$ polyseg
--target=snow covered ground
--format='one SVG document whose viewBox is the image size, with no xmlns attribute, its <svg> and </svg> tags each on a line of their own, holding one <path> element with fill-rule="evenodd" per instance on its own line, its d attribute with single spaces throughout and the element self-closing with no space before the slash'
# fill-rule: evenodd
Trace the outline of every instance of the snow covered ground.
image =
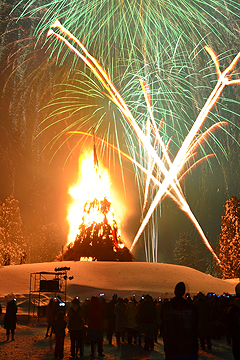
<svg viewBox="0 0 240 360">
<path fill-rule="evenodd" d="M 3 301 L 4 296 L 12 292 L 22 301 L 24 297 L 28 298 L 30 283 L 30 274 L 43 271 L 53 271 L 57 267 L 71 267 L 68 276 L 74 276 L 73 280 L 68 281 L 67 290 L 68 297 L 73 297 L 78 295 L 82 300 L 93 295 L 98 295 L 103 292 L 108 300 L 113 295 L 111 294 L 116 293 L 120 296 L 130 296 L 135 293 L 138 298 L 147 293 L 154 297 L 163 296 L 172 296 L 176 283 L 183 280 L 187 286 L 188 292 L 193 295 L 200 291 L 204 293 L 213 292 L 220 295 L 224 292 L 233 293 L 238 280 L 221 280 L 205 274 L 191 268 L 175 265 L 159 263 L 131 262 L 73 262 L 69 261 L 67 262 L 54 262 L 33 264 L 13 265 L 4 267 L 0 267 L 0 301 Z"/>
<path fill-rule="evenodd" d="M 233 293 L 238 280 L 221 280 L 189 268 L 175 265 L 132 262 L 134 263 L 100 262 L 55 262 L 50 263 L 15 265 L 0 268 L 0 301 L 5 312 L 5 296 L 12 292 L 16 295 L 19 312 L 19 321 L 17 325 L 15 342 L 5 342 L 5 330 L 0 326 L 0 360 L 7 360 L 40 359 L 47 360 L 53 358 L 54 340 L 45 340 L 46 323 L 41 321 L 38 325 L 34 318 L 30 323 L 23 322 L 23 315 L 27 310 L 30 282 L 30 274 L 43 271 L 53 271 L 57 267 L 70 266 L 69 276 L 74 276 L 73 280 L 68 281 L 67 290 L 68 302 L 73 297 L 77 295 L 83 300 L 88 297 L 104 293 L 106 299 L 110 299 L 113 293 L 117 292 L 118 296 L 129 297 L 135 293 L 138 299 L 144 294 L 151 294 L 155 299 L 159 296 L 171 297 L 176 283 L 180 281 L 184 281 L 190 294 L 194 295 L 199 291 L 220 294 L 224 292 Z M 128 359 L 164 359 L 162 339 L 160 338 L 151 353 L 145 353 L 141 346 L 123 344 L 119 350 L 115 345 L 111 346 L 104 342 L 105 359 L 109 360 Z M 225 338 L 218 340 L 213 340 L 212 353 L 200 352 L 199 359 L 218 359 L 233 360 L 231 348 L 227 347 Z M 65 342 L 65 359 L 69 359 L 70 340 L 68 335 Z M 89 359 L 90 349 L 85 347 L 85 358 Z"/>
<path fill-rule="evenodd" d="M 5 342 L 5 338 L 6 338 L 4 329 L 0 327 L 0 360 L 49 360 L 54 358 L 54 340 L 49 340 L 45 338 L 46 324 L 42 323 L 38 325 L 34 322 L 29 324 L 18 324 L 17 326 L 15 340 L 11 342 Z M 103 349 L 105 356 L 104 358 L 97 358 L 100 360 L 118 360 L 122 359 L 131 360 L 165 360 L 162 338 L 158 338 L 158 342 L 156 343 L 152 352 L 145 352 L 142 347 L 135 345 L 121 344 L 123 345 L 118 349 L 114 338 L 113 345 L 108 345 L 105 339 L 103 346 Z M 216 360 L 234 360 L 232 353 L 231 348 L 226 346 L 226 341 L 224 338 L 220 340 L 212 340 L 212 352 L 210 353 L 199 351 L 199 360 L 207 360 L 211 359 Z M 65 337 L 64 356 L 64 360 L 68 360 L 70 356 L 70 339 L 69 334 Z M 90 347 L 85 345 L 85 353 L 84 360 L 93 360 L 90 356 Z"/>
</svg>

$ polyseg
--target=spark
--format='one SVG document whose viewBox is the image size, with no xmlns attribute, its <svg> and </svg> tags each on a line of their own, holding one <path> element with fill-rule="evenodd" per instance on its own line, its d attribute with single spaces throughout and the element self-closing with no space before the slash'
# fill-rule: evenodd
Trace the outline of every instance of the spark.
<svg viewBox="0 0 240 360">
<path fill-rule="evenodd" d="M 217 101 L 221 93 L 226 85 L 236 84 L 240 84 L 240 79 L 233 80 L 229 81 L 227 75 L 233 70 L 237 63 L 240 57 L 240 51 L 238 54 L 229 66 L 225 71 L 221 73 L 219 67 L 219 63 L 216 55 L 213 50 L 206 46 L 205 48 L 211 56 L 215 64 L 217 70 L 218 76 L 218 80 L 216 85 L 198 116 L 196 120 L 188 134 L 184 140 L 171 166 L 169 171 L 162 184 L 142 224 L 140 227 L 132 245 L 131 250 L 132 250 L 138 240 L 154 210 L 160 201 L 172 180 L 175 179 L 182 165 L 183 160 L 185 159 L 189 151 L 189 149 L 194 138 L 204 122 L 212 108 Z M 183 201 L 181 204 L 182 210 L 186 212 L 195 225 L 203 239 L 205 244 L 209 249 L 211 251 L 209 247 L 210 245 L 207 240 L 205 236 L 199 226 L 195 221 L 191 213 L 187 203 Z M 214 257 L 220 264 L 220 261 L 215 253 Z"/>
<path fill-rule="evenodd" d="M 178 177 L 182 168 L 190 154 L 193 147 L 194 140 L 197 134 L 212 108 L 216 103 L 221 93 L 226 85 L 236 84 L 240 84 L 240 79 L 233 80 L 229 81 L 230 73 L 236 65 L 240 56 L 240 52 L 235 58 L 229 67 L 221 74 L 219 61 L 214 51 L 209 47 L 205 47 L 206 51 L 210 54 L 215 64 L 218 76 L 218 80 L 216 85 L 198 116 L 192 127 L 184 140 L 172 163 L 166 147 L 162 140 L 154 119 L 150 98 L 150 91 L 146 82 L 140 80 L 146 101 L 149 114 L 156 138 L 163 153 L 163 158 L 160 158 L 154 148 L 151 144 L 148 136 L 143 133 L 123 99 L 112 82 L 110 76 L 96 59 L 92 57 L 82 43 L 57 21 L 50 27 L 57 28 L 64 34 L 79 45 L 85 56 L 80 53 L 67 39 L 56 33 L 50 28 L 48 36 L 53 35 L 64 42 L 75 54 L 81 58 L 97 77 L 107 92 L 106 96 L 110 98 L 123 114 L 126 119 L 132 127 L 143 146 L 147 154 L 151 156 L 153 161 L 158 167 L 158 171 L 163 172 L 164 178 L 160 185 L 157 193 L 147 212 L 131 246 L 131 251 L 139 239 L 156 207 L 166 194 L 173 191 L 180 208 L 186 213 L 195 226 L 201 236 L 203 241 L 218 263 L 221 262 L 213 250 L 183 195 L 179 182 Z"/>
<path fill-rule="evenodd" d="M 69 1 L 63 0 L 43 1 L 40 6 L 37 0 L 21 0 L 13 7 L 12 14 L 16 12 L 16 20 L 22 25 L 21 19 L 25 19 L 27 24 L 31 19 L 38 19 L 38 23 L 34 22 L 32 26 L 35 32 L 31 32 L 34 43 L 48 54 L 48 63 L 41 64 L 41 73 L 43 77 L 44 67 L 48 69 L 55 64 L 60 65 L 58 69 L 54 68 L 54 79 L 61 72 L 62 79 L 68 79 L 70 74 L 79 67 L 78 57 L 74 57 L 72 61 L 68 61 L 68 49 L 62 53 L 62 45 L 58 46 L 56 42 L 51 47 L 42 40 L 42 36 L 52 23 L 58 18 L 91 52 L 98 59 L 105 64 L 105 69 L 111 69 L 111 75 L 115 83 L 119 79 L 118 87 L 126 101 L 128 96 L 134 97 L 134 107 L 143 105 L 144 100 L 139 91 L 135 91 L 137 77 L 145 78 L 150 83 L 153 100 L 158 102 L 158 111 L 164 118 L 169 117 L 170 121 L 165 123 L 166 138 L 168 128 L 176 134 L 175 140 L 178 145 L 195 116 L 190 116 L 192 101 L 199 107 L 197 93 L 192 83 L 196 80 L 200 86 L 209 86 L 208 77 L 196 79 L 197 74 L 194 59 L 201 57 L 202 41 L 207 43 L 210 36 L 212 43 L 216 40 L 222 44 L 226 38 L 225 34 L 231 35 L 232 39 L 236 38 L 228 24 L 239 18 L 239 4 L 230 0 L 191 1 L 183 0 L 132 1 L 96 0 L 75 0 Z M 28 59 L 32 75 L 36 72 L 36 78 L 39 71 L 32 69 L 33 65 L 39 61 L 39 54 L 34 51 L 27 51 L 32 56 L 27 56 L 23 46 L 13 44 L 13 48 L 22 48 L 22 61 L 17 60 L 16 64 L 25 63 Z M 31 84 L 25 73 L 22 80 L 27 84 L 22 92 L 26 94 L 26 87 L 30 88 Z M 146 120 L 138 113 L 138 123 Z M 31 93 L 32 97 L 38 92 L 35 88 Z M 49 76 L 46 70 L 47 82 L 50 86 Z M 221 104 L 226 112 L 229 108 Z M 119 135 L 115 132 L 117 140 L 119 142 Z M 221 56 L 228 56 L 225 51 Z M 29 47 L 29 36 L 26 41 Z M 215 122 L 214 115 L 210 120 Z M 35 52 L 36 58 L 31 58 Z M 89 117 L 89 124 L 93 117 Z M 48 90 L 45 85 L 44 91 Z M 52 78 L 53 72 L 49 75 Z"/>
</svg>

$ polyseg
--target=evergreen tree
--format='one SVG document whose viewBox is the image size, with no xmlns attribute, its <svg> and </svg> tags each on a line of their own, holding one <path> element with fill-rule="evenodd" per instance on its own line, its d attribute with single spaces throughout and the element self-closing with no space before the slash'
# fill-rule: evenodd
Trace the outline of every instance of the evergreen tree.
<svg viewBox="0 0 240 360">
<path fill-rule="evenodd" d="M 57 225 L 53 222 L 48 224 L 43 225 L 39 225 L 35 228 L 28 232 L 28 243 L 30 254 L 30 262 L 32 263 L 49 262 L 54 261 L 61 250 L 61 248 L 65 241 L 62 236 Z"/>
<path fill-rule="evenodd" d="M 179 238 L 176 243 L 174 251 L 174 260 L 175 264 L 185 266 L 192 267 L 194 268 L 196 258 L 194 249 L 193 242 L 190 238 L 190 236 L 188 232 L 184 232 L 179 235 Z"/>
<path fill-rule="evenodd" d="M 11 263 L 20 263 L 23 252 L 25 252 L 26 246 L 25 240 L 23 235 L 22 226 L 22 222 L 19 205 L 19 202 L 11 196 L 6 198 L 5 202 L 0 205 L 0 260 L 2 264 L 7 265 Z"/>
<path fill-rule="evenodd" d="M 240 201 L 236 197 L 232 197 L 232 198 L 226 201 L 225 210 L 225 216 L 222 216 L 221 236 L 219 240 L 219 258 L 221 262 L 221 266 L 222 276 L 224 279 L 229 278 L 236 278 L 240 277 L 240 236 L 239 232 L 240 220 Z"/>
</svg>

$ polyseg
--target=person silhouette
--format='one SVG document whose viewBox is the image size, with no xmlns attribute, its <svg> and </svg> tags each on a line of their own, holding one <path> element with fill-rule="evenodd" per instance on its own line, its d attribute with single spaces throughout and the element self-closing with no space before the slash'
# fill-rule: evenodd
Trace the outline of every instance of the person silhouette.
<svg viewBox="0 0 240 360">
<path fill-rule="evenodd" d="M 229 307 L 227 311 L 227 327 L 231 337 L 232 343 L 232 352 L 235 360 L 240 360 L 240 283 L 238 283 L 235 288 L 235 291 L 236 297 L 232 303 Z"/>
<path fill-rule="evenodd" d="M 9 340 L 9 335 L 11 331 L 12 338 L 12 342 L 14 340 L 15 328 L 16 330 L 17 315 L 16 317 L 17 309 L 16 300 L 12 292 L 11 294 L 6 297 L 7 305 L 6 312 L 4 318 L 4 328 L 6 329 L 7 341 Z"/>
<path fill-rule="evenodd" d="M 161 314 L 164 348 L 166 360 L 197 360 L 198 356 L 198 339 L 197 335 L 198 321 L 198 316 L 196 307 L 192 304 L 188 302 L 183 298 L 186 288 L 184 282 L 179 282 L 174 289 L 175 297 L 162 305 Z"/>
</svg>

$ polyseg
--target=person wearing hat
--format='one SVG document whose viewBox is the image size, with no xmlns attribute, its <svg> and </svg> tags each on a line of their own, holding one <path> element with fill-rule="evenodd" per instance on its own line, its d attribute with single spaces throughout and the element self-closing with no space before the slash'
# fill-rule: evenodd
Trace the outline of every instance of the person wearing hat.
<svg viewBox="0 0 240 360">
<path fill-rule="evenodd" d="M 72 300 L 72 304 L 68 312 L 67 317 L 68 328 L 70 332 L 71 350 L 71 358 L 75 358 L 75 355 L 77 358 L 77 353 L 79 348 L 80 350 L 80 356 L 83 357 L 84 355 L 84 333 L 85 329 L 84 327 L 85 323 L 84 318 L 84 311 L 82 307 L 80 306 L 80 302 L 78 297 L 76 297 Z"/>
<path fill-rule="evenodd" d="M 11 331 L 12 338 L 12 342 L 14 339 L 14 335 L 16 327 L 17 317 L 16 315 L 17 311 L 16 300 L 13 293 L 12 293 L 7 296 L 6 297 L 7 304 L 6 313 L 4 317 L 4 327 L 6 330 L 7 340 L 8 342 L 10 333 Z"/>
<path fill-rule="evenodd" d="M 235 360 L 240 360 L 240 283 L 238 283 L 235 288 L 235 291 L 236 297 L 233 302 L 230 306 L 227 311 L 227 324 L 228 330 L 230 334 L 232 342 L 232 350 L 233 356 Z"/>
<path fill-rule="evenodd" d="M 198 316 L 196 307 L 192 304 L 187 302 L 183 297 L 185 293 L 185 285 L 183 282 L 179 282 L 174 289 L 175 297 L 162 305 L 161 314 L 163 333 L 164 350 L 165 352 L 166 360 L 197 360 L 198 356 L 198 338 L 197 334 L 198 324 Z"/>
</svg>

